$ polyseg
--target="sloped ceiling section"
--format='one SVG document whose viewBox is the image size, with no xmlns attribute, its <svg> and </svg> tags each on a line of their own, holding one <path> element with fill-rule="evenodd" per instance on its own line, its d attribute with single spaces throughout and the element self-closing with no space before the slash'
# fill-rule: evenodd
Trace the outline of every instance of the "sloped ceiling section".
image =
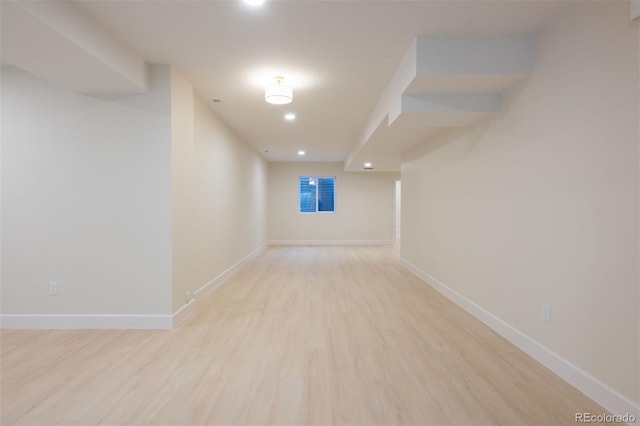
<svg viewBox="0 0 640 426">
<path fill-rule="evenodd" d="M 139 93 L 147 90 L 147 64 L 141 56 L 117 40 L 85 15 L 74 4 L 67 2 L 31 2 L 3 1 L 1 22 L 2 28 L 2 39 L 1 44 L 3 64 L 14 65 L 53 83 L 80 93 L 91 94 L 122 94 Z"/>
<path fill-rule="evenodd" d="M 502 93 L 532 72 L 534 66 L 535 40 L 533 36 L 485 37 L 463 37 L 421 36 L 415 39 L 397 70 L 393 78 L 384 91 L 359 140 L 345 162 L 345 169 L 349 171 L 361 171 L 365 162 L 372 162 L 376 171 L 399 171 L 402 153 L 428 140 L 429 135 L 442 128 L 467 126 L 500 111 Z"/>
</svg>

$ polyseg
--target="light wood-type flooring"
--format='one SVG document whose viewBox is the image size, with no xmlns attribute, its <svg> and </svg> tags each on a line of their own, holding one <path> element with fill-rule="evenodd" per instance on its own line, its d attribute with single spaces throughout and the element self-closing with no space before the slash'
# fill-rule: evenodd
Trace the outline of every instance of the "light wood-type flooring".
<svg viewBox="0 0 640 426">
<path fill-rule="evenodd" d="M 172 331 L 114 330 L 1 330 L 1 424 L 78 425 L 261 425 L 343 424 L 360 425 L 397 424 L 426 425 L 573 425 L 576 412 L 604 413 L 603 409 L 405 270 L 392 247 L 270 247 L 197 304 L 197 312 Z"/>
</svg>

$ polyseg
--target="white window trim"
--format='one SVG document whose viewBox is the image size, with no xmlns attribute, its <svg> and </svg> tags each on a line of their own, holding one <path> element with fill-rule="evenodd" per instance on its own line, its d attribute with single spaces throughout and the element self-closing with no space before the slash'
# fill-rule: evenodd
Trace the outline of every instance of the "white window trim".
<svg viewBox="0 0 640 426">
<path fill-rule="evenodd" d="M 328 214 L 335 214 L 337 209 L 336 184 L 337 180 L 336 176 L 319 176 L 303 175 L 298 177 L 298 213 L 305 215 Z M 320 179 L 333 179 L 334 184 L 333 193 L 333 211 L 318 211 L 318 191 L 316 190 L 316 212 L 304 212 L 300 211 L 300 178 L 304 178 L 312 178 L 316 180 L 316 182 Z"/>
</svg>

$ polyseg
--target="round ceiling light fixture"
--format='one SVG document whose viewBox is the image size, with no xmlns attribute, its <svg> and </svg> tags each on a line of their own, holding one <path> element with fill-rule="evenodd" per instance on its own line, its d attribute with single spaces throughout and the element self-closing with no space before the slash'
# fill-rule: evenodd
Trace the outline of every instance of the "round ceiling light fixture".
<svg viewBox="0 0 640 426">
<path fill-rule="evenodd" d="M 251 6 L 259 6 L 263 4 L 264 4 L 265 0 L 243 0 L 243 2 Z"/>
<path fill-rule="evenodd" d="M 279 105 L 286 104 L 292 102 L 293 95 L 293 91 L 291 87 L 286 85 L 282 84 L 284 77 L 280 76 L 276 76 L 274 85 L 267 86 L 265 89 L 265 98 L 266 102 L 273 104 Z"/>
</svg>

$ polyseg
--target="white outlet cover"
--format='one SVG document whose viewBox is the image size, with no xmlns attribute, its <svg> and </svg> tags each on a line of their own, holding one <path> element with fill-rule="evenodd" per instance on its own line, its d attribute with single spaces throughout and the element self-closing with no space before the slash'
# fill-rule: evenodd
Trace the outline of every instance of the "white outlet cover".
<svg viewBox="0 0 640 426">
<path fill-rule="evenodd" d="M 550 310 L 551 308 L 549 304 L 543 304 L 542 307 L 542 316 L 544 321 L 546 322 L 550 322 L 550 314 L 551 314 Z"/>
</svg>

